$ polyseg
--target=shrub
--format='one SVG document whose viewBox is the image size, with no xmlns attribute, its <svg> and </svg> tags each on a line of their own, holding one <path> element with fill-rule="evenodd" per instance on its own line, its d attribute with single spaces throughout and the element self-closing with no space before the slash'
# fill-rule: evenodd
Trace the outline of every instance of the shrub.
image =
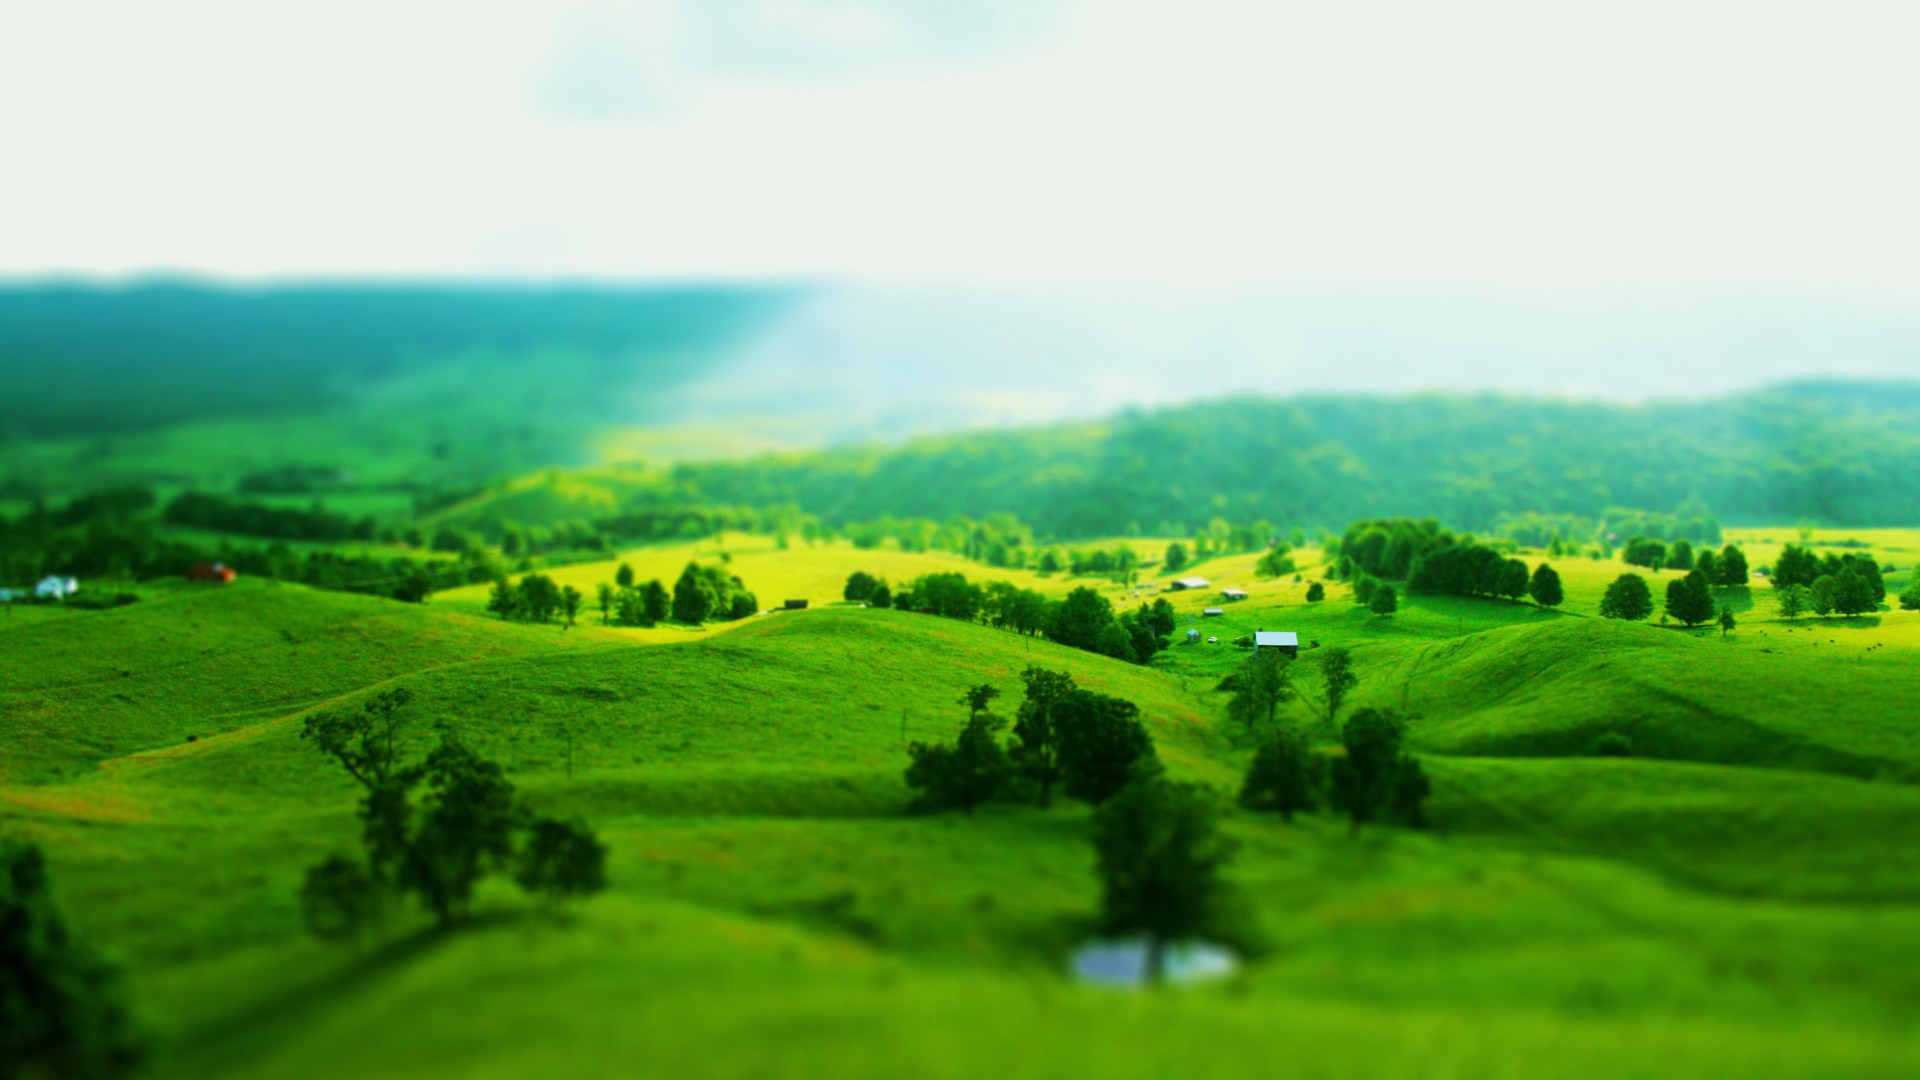
<svg viewBox="0 0 1920 1080">
<path fill-rule="evenodd" d="M 1609 731 L 1596 738 L 1592 750 L 1593 756 L 1604 757 L 1622 757 L 1631 756 L 1632 748 L 1630 738 L 1622 732 Z"/>
</svg>

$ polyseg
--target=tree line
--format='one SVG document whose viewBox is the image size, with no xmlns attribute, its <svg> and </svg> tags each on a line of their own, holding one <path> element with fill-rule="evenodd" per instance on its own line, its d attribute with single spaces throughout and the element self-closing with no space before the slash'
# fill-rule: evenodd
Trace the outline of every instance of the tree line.
<svg viewBox="0 0 1920 1080">
<path fill-rule="evenodd" d="M 853 573 L 842 592 L 847 600 L 987 625 L 998 629 L 1045 638 L 1063 645 L 1138 664 L 1147 664 L 1170 645 L 1177 622 L 1172 604 L 1163 598 L 1117 614 L 1111 601 L 1091 587 L 1077 587 L 1058 600 L 1004 581 L 974 583 L 958 572 L 926 573 L 895 590 L 883 579 L 864 571 Z"/>
</svg>

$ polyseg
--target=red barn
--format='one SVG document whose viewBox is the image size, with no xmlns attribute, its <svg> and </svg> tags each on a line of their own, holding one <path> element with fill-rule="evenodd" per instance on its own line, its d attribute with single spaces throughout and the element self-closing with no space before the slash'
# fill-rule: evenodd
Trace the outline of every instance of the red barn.
<svg viewBox="0 0 1920 1080">
<path fill-rule="evenodd" d="M 202 562 L 194 565 L 189 571 L 187 576 L 189 580 L 224 584 L 232 582 L 236 576 L 235 570 L 222 564 Z"/>
</svg>

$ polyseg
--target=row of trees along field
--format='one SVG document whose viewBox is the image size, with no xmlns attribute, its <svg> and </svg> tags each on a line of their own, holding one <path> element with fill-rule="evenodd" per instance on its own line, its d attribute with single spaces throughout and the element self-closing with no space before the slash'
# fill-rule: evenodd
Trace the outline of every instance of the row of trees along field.
<svg viewBox="0 0 1920 1080">
<path fill-rule="evenodd" d="M 1092 587 L 1078 587 L 1059 600 L 1005 581 L 974 583 L 958 572 L 940 572 L 923 575 L 896 590 L 882 578 L 860 570 L 850 576 L 843 593 L 846 600 L 983 624 L 1021 634 L 1044 636 L 1055 643 L 1143 665 L 1169 646 L 1177 622 L 1172 604 L 1163 599 L 1141 604 L 1136 610 L 1116 613 L 1112 603 Z"/>
<path fill-rule="evenodd" d="M 649 627 L 668 620 L 695 626 L 711 621 L 735 621 L 758 613 L 759 601 L 738 576 L 731 575 L 722 567 L 689 562 L 670 592 L 658 578 L 641 584 L 629 564 L 621 563 L 612 582 L 598 585 L 594 599 L 604 625 Z M 545 622 L 561 616 L 564 626 L 574 626 L 586 598 L 571 585 L 561 586 L 542 573 L 529 573 L 515 583 L 502 576 L 495 579 L 486 610 L 507 620 Z"/>
</svg>

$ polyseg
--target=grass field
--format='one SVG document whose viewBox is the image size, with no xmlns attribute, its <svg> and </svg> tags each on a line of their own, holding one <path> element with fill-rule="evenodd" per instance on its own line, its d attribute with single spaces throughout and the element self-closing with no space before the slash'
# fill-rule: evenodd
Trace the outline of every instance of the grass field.
<svg viewBox="0 0 1920 1080">
<path fill-rule="evenodd" d="M 1170 594 L 1181 620 L 1221 643 L 1175 646 L 1145 669 L 978 626 L 834 603 L 855 568 L 901 580 L 940 569 L 1054 592 L 1089 583 L 1130 605 L 1135 590 L 1089 580 L 994 571 L 947 557 L 730 536 L 551 571 L 588 594 L 624 560 L 645 580 L 720 554 L 767 606 L 805 597 L 815 606 L 706 629 L 521 626 L 483 617 L 484 588 L 438 594 L 424 607 L 272 584 L 158 591 L 138 605 L 99 613 L 25 609 L 0 627 L 0 823 L 46 843 L 70 913 L 87 934 L 125 959 L 165 1077 L 681 1075 L 692 1076 L 1315 1076 L 1899 1077 L 1920 1074 L 1920 748 L 1907 685 L 1920 643 L 1920 612 L 1784 625 L 1761 586 L 1729 592 L 1745 613 L 1733 635 L 1604 622 L 1591 613 L 1620 564 L 1561 559 L 1569 600 L 1560 613 L 1509 603 L 1413 597 L 1387 619 L 1353 606 L 1343 584 L 1307 605 L 1304 580 L 1256 581 L 1252 554 L 1210 560 L 1185 571 L 1252 595 L 1222 606 L 1215 591 Z M 1145 995 L 1077 986 L 1060 974 L 1097 908 L 1085 808 L 992 806 L 973 818 L 908 816 L 904 743 L 952 734 L 963 688 L 987 680 L 1017 699 L 1018 671 L 1036 662 L 1138 703 L 1170 770 L 1232 791 L 1253 745 L 1227 723 L 1219 683 L 1245 655 L 1229 643 L 1260 628 L 1353 648 L 1362 682 L 1353 702 L 1406 709 L 1435 785 L 1429 834 L 1230 814 L 1242 975 L 1219 986 Z M 361 948 L 323 948 L 301 930 L 294 894 L 306 866 L 355 842 L 354 788 L 297 735 L 305 714 L 397 685 L 415 691 L 405 736 L 419 746 L 447 726 L 500 762 L 535 807 L 590 818 L 611 845 L 609 892 L 560 917 L 536 911 L 504 885 L 483 893 L 477 926 L 446 937 L 404 918 Z M 1303 651 L 1293 716 L 1316 725 L 1317 660 Z M 1592 741 L 1606 730 L 1630 735 L 1634 757 L 1593 758 Z M 1861 538 L 1904 569 L 1915 533 Z"/>
</svg>

